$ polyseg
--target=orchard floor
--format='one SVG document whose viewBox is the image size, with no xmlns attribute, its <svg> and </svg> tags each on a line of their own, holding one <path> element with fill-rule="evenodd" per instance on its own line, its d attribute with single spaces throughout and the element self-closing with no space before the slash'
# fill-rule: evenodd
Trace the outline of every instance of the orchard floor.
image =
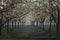
<svg viewBox="0 0 60 40">
<path fill-rule="evenodd" d="M 57 40 L 56 37 L 57 39 L 56 31 L 51 30 L 49 33 L 48 30 L 45 28 L 43 31 L 42 29 L 43 27 L 38 26 L 40 27 L 32 26 L 20 26 L 18 27 L 17 25 L 16 29 L 14 26 L 12 29 L 11 25 L 8 30 L 7 32 L 7 28 L 2 29 L 2 35 L 0 37 L 1 40 L 5 40 L 3 39 L 10 40 L 18 40 L 16 39 L 21 40 Z"/>
</svg>

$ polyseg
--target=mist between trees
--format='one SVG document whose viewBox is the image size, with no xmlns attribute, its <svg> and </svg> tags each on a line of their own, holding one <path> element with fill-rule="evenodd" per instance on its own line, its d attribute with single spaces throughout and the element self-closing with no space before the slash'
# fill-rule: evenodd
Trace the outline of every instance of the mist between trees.
<svg viewBox="0 0 60 40">
<path fill-rule="evenodd" d="M 56 26 L 56 32 L 57 30 L 56 34 L 57 32 L 57 37 L 59 37 L 59 31 L 60 17 L 60 0 L 0 0 L 0 34 L 1 36 L 1 31 L 3 28 L 2 27 L 7 24 L 7 26 L 8 26 L 15 23 L 16 21 L 17 26 L 20 22 L 20 25 L 34 25 L 38 26 L 42 25 L 43 28 L 42 28 L 44 31 L 44 25 L 49 25 L 49 33 L 53 24 L 54 25 Z"/>
</svg>

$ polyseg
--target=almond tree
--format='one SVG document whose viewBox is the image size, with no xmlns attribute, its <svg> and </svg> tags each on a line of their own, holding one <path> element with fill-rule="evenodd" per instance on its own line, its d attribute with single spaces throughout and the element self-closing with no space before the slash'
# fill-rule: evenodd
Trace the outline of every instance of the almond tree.
<svg viewBox="0 0 60 40">
<path fill-rule="evenodd" d="M 16 13 L 12 13 L 13 9 L 15 9 L 16 4 L 15 0 L 0 0 L 1 1 L 0 4 L 0 36 L 1 34 L 2 27 L 7 21 L 9 25 L 9 20 L 14 19 L 12 18 L 16 17 Z"/>
<path fill-rule="evenodd" d="M 60 2 L 59 0 L 49 0 L 50 10 L 49 8 L 50 12 L 50 16 L 51 20 L 50 25 L 52 25 L 51 24 L 52 21 L 53 19 L 56 24 L 57 36 L 58 38 L 59 36 L 59 20 L 60 16 L 59 18 L 60 14 L 60 11 L 59 13 L 60 9 L 59 6 L 60 8 L 59 4 L 60 5 L 59 1 Z M 51 27 L 52 26 L 50 26 L 49 31 L 50 32 Z"/>
</svg>

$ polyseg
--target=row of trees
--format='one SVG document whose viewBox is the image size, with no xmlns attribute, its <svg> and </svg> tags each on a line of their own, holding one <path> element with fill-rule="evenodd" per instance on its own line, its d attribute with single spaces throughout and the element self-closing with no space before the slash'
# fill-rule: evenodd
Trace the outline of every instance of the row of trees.
<svg viewBox="0 0 60 40">
<path fill-rule="evenodd" d="M 24 17 L 27 17 L 25 16 L 29 14 L 30 11 L 32 15 L 33 13 L 32 17 L 33 16 L 35 20 L 37 23 L 38 26 L 38 22 L 42 23 L 43 25 L 43 31 L 44 29 L 44 22 L 47 16 L 51 17 L 50 18 L 50 25 L 49 32 L 50 32 L 52 20 L 54 20 L 54 22 L 55 22 L 57 26 L 56 25 L 57 32 L 57 36 L 59 36 L 59 24 L 60 20 L 59 22 L 60 14 L 59 15 L 60 11 L 59 13 L 60 9 L 60 1 L 58 0 L 0 0 L 0 34 L 1 36 L 1 32 L 2 26 L 6 23 L 10 24 L 9 23 L 9 22 L 11 19 L 18 18 L 21 20 L 19 21 L 23 20 Z M 31 10 L 32 10 L 32 11 L 31 12 Z"/>
<path fill-rule="evenodd" d="M 14 18 L 18 17 L 18 13 L 17 15 L 18 11 L 17 12 L 16 8 L 17 3 L 16 0 L 0 0 L 0 36 L 1 34 L 2 27 L 5 23 L 9 24 L 9 21 Z"/>
</svg>

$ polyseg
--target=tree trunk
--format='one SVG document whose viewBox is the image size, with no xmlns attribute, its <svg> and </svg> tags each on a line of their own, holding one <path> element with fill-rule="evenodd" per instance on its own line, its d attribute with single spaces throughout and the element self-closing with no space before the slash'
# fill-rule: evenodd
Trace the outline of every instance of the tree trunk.
<svg viewBox="0 0 60 40">
<path fill-rule="evenodd" d="M 3 14 L 1 14 L 0 23 L 0 35 L 1 37 L 1 32 L 3 24 L 2 26 L 2 24 Z"/>
<path fill-rule="evenodd" d="M 37 20 L 36 27 L 38 30 L 38 22 Z"/>
<path fill-rule="evenodd" d="M 51 30 L 51 26 L 52 20 L 50 16 L 50 22 L 49 31 L 48 32 L 52 31 Z"/>
<path fill-rule="evenodd" d="M 1 35 L 2 25 L 0 23 L 0 37 Z"/>
<path fill-rule="evenodd" d="M 0 19 L 0 36 L 1 36 L 2 24 L 2 19 Z"/>
<path fill-rule="evenodd" d="M 38 27 L 38 21 L 36 21 L 36 27 Z"/>
<path fill-rule="evenodd" d="M 18 23 L 18 30 L 19 28 L 19 21 Z"/>
<path fill-rule="evenodd" d="M 9 30 L 9 21 L 7 19 L 7 33 Z"/>
<path fill-rule="evenodd" d="M 42 23 L 43 27 L 42 29 L 44 32 L 44 22 Z"/>
<path fill-rule="evenodd" d="M 57 7 L 58 16 L 58 20 L 57 18 L 58 22 L 56 27 L 57 33 L 57 38 L 59 38 L 59 22 L 60 10 L 59 12 L 60 9 Z"/>
<path fill-rule="evenodd" d="M 15 23 L 15 30 L 16 28 L 16 21 Z"/>
<path fill-rule="evenodd" d="M 13 30 L 13 20 L 12 22 L 12 32 Z"/>
</svg>

